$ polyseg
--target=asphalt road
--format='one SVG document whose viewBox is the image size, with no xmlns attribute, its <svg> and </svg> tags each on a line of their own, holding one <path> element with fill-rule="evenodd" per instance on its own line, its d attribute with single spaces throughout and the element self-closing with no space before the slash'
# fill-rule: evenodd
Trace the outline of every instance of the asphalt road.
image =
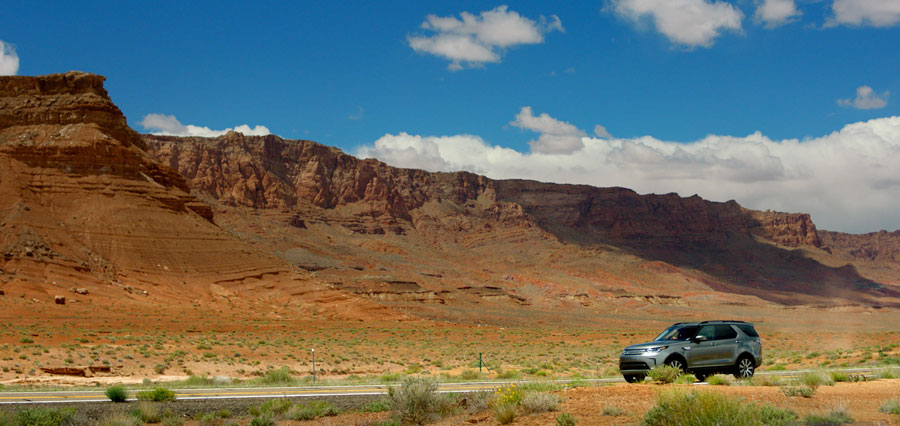
<svg viewBox="0 0 900 426">
<path fill-rule="evenodd" d="M 389 385 L 385 384 L 370 385 L 322 386 L 278 387 L 183 389 L 173 389 L 177 400 L 235 399 L 289 397 L 321 397 L 367 395 L 386 395 Z M 93 390 L 89 391 L 54 391 L 32 392 L 0 392 L 0 404 L 70 403 L 107 401 L 104 390 Z M 548 381 L 508 381 L 499 382 L 440 383 L 438 393 L 459 393 L 492 390 L 511 383 L 521 384 L 528 383 L 545 383 Z M 820 371 L 843 371 L 849 374 L 870 375 L 879 368 L 849 368 L 845 369 L 819 370 Z M 614 383 L 624 382 L 622 377 L 599 379 L 584 379 L 578 381 L 591 384 Z M 758 372 L 758 375 L 792 376 L 812 370 Z M 574 380 L 555 380 L 551 382 L 563 384 L 570 383 Z M 134 390 L 129 390 L 130 400 L 134 400 Z"/>
</svg>

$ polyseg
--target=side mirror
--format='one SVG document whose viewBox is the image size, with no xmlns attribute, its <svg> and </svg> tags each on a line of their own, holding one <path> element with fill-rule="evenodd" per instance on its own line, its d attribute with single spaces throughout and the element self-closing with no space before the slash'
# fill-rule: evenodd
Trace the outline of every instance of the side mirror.
<svg viewBox="0 0 900 426">
<path fill-rule="evenodd" d="M 693 342 L 698 343 L 703 342 L 708 340 L 706 336 L 701 335 L 697 335 L 699 336 L 696 336 L 691 339 Z"/>
</svg>

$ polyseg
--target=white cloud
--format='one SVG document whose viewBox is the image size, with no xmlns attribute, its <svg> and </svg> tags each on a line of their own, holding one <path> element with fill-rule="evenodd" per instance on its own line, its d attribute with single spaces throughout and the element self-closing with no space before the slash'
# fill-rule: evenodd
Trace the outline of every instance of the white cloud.
<svg viewBox="0 0 900 426">
<path fill-rule="evenodd" d="M 835 0 L 832 5 L 833 17 L 828 24 L 833 25 L 843 25 L 858 26 L 867 25 L 875 27 L 885 27 L 894 25 L 900 22 L 900 0 Z"/>
<path fill-rule="evenodd" d="M 768 28 L 773 28 L 784 25 L 793 21 L 802 14 L 797 8 L 794 0 L 762 0 L 761 4 L 758 0 L 758 5 L 754 17 L 757 23 L 763 24 Z"/>
<path fill-rule="evenodd" d="M 807 140 L 772 140 L 758 132 L 742 137 L 712 135 L 697 141 L 686 143 L 664 141 L 648 136 L 630 139 L 582 138 L 583 148 L 569 153 L 520 152 L 491 144 L 474 135 L 422 136 L 404 133 L 384 135 L 372 144 L 358 149 L 357 154 L 363 157 L 374 157 L 399 167 L 421 168 L 432 171 L 469 171 L 495 178 L 523 178 L 554 182 L 587 184 L 604 187 L 619 186 L 631 188 L 641 193 L 678 193 L 684 196 L 698 194 L 707 199 L 721 201 L 734 199 L 749 208 L 811 213 L 819 228 L 850 232 L 866 232 L 881 229 L 900 229 L 900 153 L 900 115 L 851 124 L 832 134 Z M 557 120 L 543 120 L 532 116 L 539 122 L 534 128 L 552 128 L 559 125 Z"/>
<path fill-rule="evenodd" d="M 691 48 L 698 47 L 711 47 L 722 31 L 733 31 L 740 32 L 742 28 L 743 13 L 731 4 L 722 1 L 694 0 L 613 0 L 613 10 L 620 15 L 639 23 L 642 19 L 651 18 L 658 31 L 668 37 L 671 42 Z"/>
<path fill-rule="evenodd" d="M 532 152 L 555 154 L 567 154 L 579 150 L 583 147 L 582 138 L 586 136 L 584 132 L 568 122 L 564 122 L 551 117 L 546 112 L 535 117 L 530 106 L 522 108 L 510 125 L 535 132 L 540 134 L 538 139 L 529 142 Z"/>
<path fill-rule="evenodd" d="M 857 95 L 855 99 L 838 99 L 837 102 L 840 106 L 851 107 L 858 109 L 876 109 L 886 107 L 890 92 L 886 91 L 880 94 L 874 92 L 872 88 L 864 85 L 857 88 L 856 93 Z"/>
<path fill-rule="evenodd" d="M 17 74 L 19 66 L 19 58 L 13 46 L 0 39 L 0 76 L 11 76 Z"/>
<path fill-rule="evenodd" d="M 597 124 L 599 125 L 595 125 L 594 132 L 594 133 L 597 137 L 606 139 L 610 139 L 613 137 L 612 136 L 604 126 Z"/>
<path fill-rule="evenodd" d="M 564 32 L 560 19 L 553 14 L 549 21 L 542 15 L 537 22 L 510 10 L 504 5 L 476 15 L 466 12 L 460 13 L 461 20 L 453 16 L 443 17 L 429 14 L 420 28 L 436 34 L 429 36 L 407 36 L 408 43 L 416 52 L 433 54 L 450 60 L 449 69 L 458 70 L 465 66 L 474 67 L 489 63 L 500 62 L 504 49 L 523 44 L 538 44 L 544 42 L 544 34 L 554 31 Z"/>
<path fill-rule="evenodd" d="M 214 137 L 223 135 L 232 130 L 248 136 L 258 136 L 267 135 L 271 133 L 267 127 L 259 125 L 251 128 L 250 126 L 245 124 L 222 130 L 213 130 L 207 127 L 191 125 L 182 125 L 174 115 L 168 115 L 151 113 L 146 115 L 140 123 L 143 128 L 155 135 L 185 136 L 204 137 Z"/>
</svg>

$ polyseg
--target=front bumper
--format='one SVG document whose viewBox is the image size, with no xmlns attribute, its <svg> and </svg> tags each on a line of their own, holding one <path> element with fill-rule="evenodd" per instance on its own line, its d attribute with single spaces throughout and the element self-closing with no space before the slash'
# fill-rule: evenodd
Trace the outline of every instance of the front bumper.
<svg viewBox="0 0 900 426">
<path fill-rule="evenodd" d="M 657 361 L 656 357 L 639 355 L 623 355 L 620 356 L 619 369 L 622 374 L 643 374 L 661 363 Z"/>
</svg>

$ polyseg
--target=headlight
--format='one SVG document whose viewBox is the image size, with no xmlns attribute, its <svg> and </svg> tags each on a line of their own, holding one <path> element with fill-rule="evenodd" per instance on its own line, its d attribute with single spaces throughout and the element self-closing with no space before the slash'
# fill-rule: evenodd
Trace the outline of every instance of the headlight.
<svg viewBox="0 0 900 426">
<path fill-rule="evenodd" d="M 668 348 L 668 346 L 660 346 L 662 347 L 649 348 L 644 350 L 644 354 L 647 355 L 654 355 L 659 353 L 659 352 Z"/>
</svg>

